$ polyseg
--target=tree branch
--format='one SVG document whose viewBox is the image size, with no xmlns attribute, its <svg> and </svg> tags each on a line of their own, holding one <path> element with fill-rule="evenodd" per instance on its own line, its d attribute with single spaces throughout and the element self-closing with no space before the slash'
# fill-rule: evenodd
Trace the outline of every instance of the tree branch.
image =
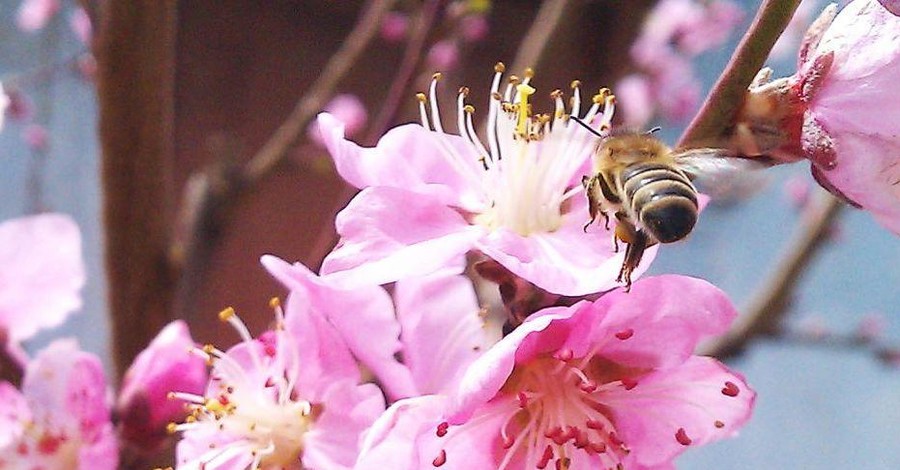
<svg viewBox="0 0 900 470">
<path fill-rule="evenodd" d="M 818 190 L 801 231 L 792 240 L 788 245 L 784 255 L 780 257 L 774 271 L 760 287 L 749 303 L 744 314 L 739 317 L 730 331 L 703 349 L 703 354 L 723 358 L 731 357 L 740 354 L 746 346 L 760 336 L 770 336 L 778 333 L 790 306 L 790 298 L 799 280 L 828 239 L 829 231 L 844 205 L 841 201 L 823 190 Z"/>
<path fill-rule="evenodd" d="M 757 13 L 750 27 L 743 37 L 728 64 L 711 91 L 701 108 L 679 140 L 677 147 L 702 147 L 722 136 L 733 123 L 753 78 L 764 65 L 773 46 L 787 26 L 801 0 L 764 0 Z"/>
<path fill-rule="evenodd" d="M 170 237 L 172 184 L 174 51 L 177 10 L 175 0 L 138 0 L 125 2 L 110 1 L 103 4 L 100 33 L 95 39 L 95 50 L 98 61 L 97 83 L 99 106 L 99 129 L 102 152 L 101 164 L 109 304 L 116 372 L 121 376 L 135 356 L 170 318 L 172 297 L 172 278 L 166 260 Z"/>
</svg>

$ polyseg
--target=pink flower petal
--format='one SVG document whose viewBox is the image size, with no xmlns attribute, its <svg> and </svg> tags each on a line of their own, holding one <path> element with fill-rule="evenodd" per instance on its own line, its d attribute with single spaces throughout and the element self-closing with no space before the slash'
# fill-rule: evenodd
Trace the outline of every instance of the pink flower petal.
<svg viewBox="0 0 900 470">
<path fill-rule="evenodd" d="M 580 323 L 566 346 L 578 353 L 585 352 L 589 344 L 603 343 L 603 356 L 620 364 L 643 368 L 663 368 L 679 364 L 688 358 L 702 339 L 725 332 L 738 313 L 725 293 L 706 281 L 685 276 L 665 275 L 642 279 L 633 285 L 630 293 L 619 290 L 607 294 L 575 314 L 572 321 Z"/>
<path fill-rule="evenodd" d="M 57 214 L 43 214 L 10 220 L 0 223 L 0 328 L 6 328 L 12 342 L 20 342 L 34 335 L 40 329 L 61 325 L 66 317 L 81 306 L 80 290 L 85 283 L 85 270 L 81 255 L 81 239 L 78 227 L 69 216 Z"/>
<path fill-rule="evenodd" d="M 441 421 L 446 399 L 440 395 L 427 395 L 401 400 L 395 403 L 376 420 L 363 439 L 359 458 L 354 468 L 358 470 L 367 470 L 377 468 L 396 470 L 418 470 L 423 468 L 423 463 L 430 461 L 429 449 L 419 449 L 430 442 L 434 427 Z"/>
<path fill-rule="evenodd" d="M 25 399 L 21 392 L 7 382 L 0 382 L 0 449 L 4 448 L 11 443 L 20 438 L 24 430 L 23 424 L 31 420 L 31 412 Z"/>
<path fill-rule="evenodd" d="M 332 115 L 322 112 L 317 120 L 323 140 L 333 158 L 338 172 L 348 182 L 358 188 L 369 186 L 386 186 L 405 189 L 415 193 L 431 195 L 447 205 L 472 210 L 481 209 L 482 196 L 479 192 L 479 157 L 461 137 L 453 135 L 440 135 L 415 124 L 404 125 L 392 129 L 385 134 L 374 148 L 364 148 L 344 138 L 344 125 Z M 459 156 L 455 159 L 448 154 L 448 149 Z"/>
<path fill-rule="evenodd" d="M 756 393 L 747 386 L 742 377 L 731 372 L 714 359 L 701 357 L 693 357 L 674 369 L 662 370 L 640 378 L 637 385 L 631 390 L 622 390 L 603 401 L 610 408 L 615 420 L 617 429 L 631 448 L 636 463 L 652 468 L 656 465 L 666 463 L 690 446 L 696 446 L 733 435 L 750 417 Z M 683 428 L 682 443 L 675 436 Z"/>
<path fill-rule="evenodd" d="M 304 437 L 303 466 L 310 469 L 323 468 L 343 469 L 353 467 L 358 456 L 361 436 L 383 412 L 385 407 L 384 400 L 378 387 L 372 384 L 359 386 L 351 382 L 333 384 L 323 398 L 326 404 L 324 411 L 317 419 L 314 427 Z"/>
<path fill-rule="evenodd" d="M 403 357 L 412 374 L 418 395 L 446 392 L 458 382 L 459 377 L 472 362 L 500 338 L 488 337 L 471 281 L 462 276 L 437 273 L 431 276 L 400 281 L 395 285 L 395 298 L 397 315 L 402 327 Z"/>
<path fill-rule="evenodd" d="M 321 271 L 324 276 L 349 288 L 357 286 L 383 284 L 407 277 L 431 273 L 449 265 L 457 266 L 462 270 L 462 255 L 468 251 L 482 231 L 480 227 L 469 225 L 461 215 L 438 201 L 401 189 L 382 186 L 367 188 L 360 192 L 336 218 L 336 228 L 342 239 L 338 245 L 324 260 Z"/>
<path fill-rule="evenodd" d="M 624 259 L 625 245 L 621 243 L 618 254 L 614 252 L 611 233 L 596 226 L 588 227 L 587 234 L 583 230 L 582 214 L 587 214 L 586 208 L 583 212 L 575 210 L 567 216 L 561 228 L 551 233 L 538 233 L 525 237 L 503 229 L 498 229 L 479 240 L 476 247 L 515 274 L 554 294 L 577 296 L 606 291 L 622 285 L 616 279 Z M 657 248 L 652 247 L 646 251 L 641 263 L 632 275 L 635 280 L 647 269 L 654 258 Z"/>
<path fill-rule="evenodd" d="M 414 385 L 407 369 L 396 360 L 395 356 L 401 348 L 399 340 L 400 327 L 394 315 L 393 305 L 387 293 L 375 284 L 349 289 L 344 289 L 317 276 L 300 263 L 290 264 L 272 256 L 265 256 L 260 260 L 266 268 L 295 294 L 302 293 L 310 315 L 322 315 L 332 325 L 356 357 L 379 377 L 391 396 L 398 397 L 414 394 Z M 289 318 L 299 317 L 298 313 L 292 313 Z M 380 341 L 371 341 L 376 336 Z M 300 304 L 293 300 L 292 305 Z"/>
</svg>

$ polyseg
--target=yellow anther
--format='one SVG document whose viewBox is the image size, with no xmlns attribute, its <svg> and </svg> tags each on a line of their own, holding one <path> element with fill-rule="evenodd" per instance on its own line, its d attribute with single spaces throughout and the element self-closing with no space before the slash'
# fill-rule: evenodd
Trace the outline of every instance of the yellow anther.
<svg viewBox="0 0 900 470">
<path fill-rule="evenodd" d="M 553 99 L 561 98 L 563 94 L 561 90 L 557 89 L 555 90 L 554 90 L 550 93 L 550 97 Z"/>
<path fill-rule="evenodd" d="M 204 404 L 204 407 L 209 411 L 215 413 L 227 410 L 226 409 L 219 400 L 212 398 L 208 398 Z"/>
<path fill-rule="evenodd" d="M 581 86 L 581 82 L 578 80 L 573 80 L 570 85 L 571 88 L 573 89 L 578 88 Z"/>
<path fill-rule="evenodd" d="M 234 308 L 230 307 L 228 307 L 219 312 L 218 317 L 220 321 L 227 321 L 230 319 L 236 314 Z"/>
<path fill-rule="evenodd" d="M 592 98 L 592 102 L 596 104 L 602 104 L 606 102 L 605 97 L 599 94 L 595 94 Z"/>
<path fill-rule="evenodd" d="M 177 430 L 177 424 L 173 422 L 171 422 L 166 425 L 166 430 L 168 434 L 174 434 Z"/>
<path fill-rule="evenodd" d="M 269 307 L 273 309 L 277 309 L 281 306 L 281 302 L 279 298 L 277 297 L 272 297 L 269 301 Z"/>
<path fill-rule="evenodd" d="M 211 355 L 215 350 L 215 346 L 211 344 L 205 344 L 202 348 L 203 352 L 209 355 Z"/>
<path fill-rule="evenodd" d="M 437 81 L 441 80 L 442 76 L 442 73 L 438 72 L 437 72 L 432 75 L 432 79 L 435 81 Z"/>
<path fill-rule="evenodd" d="M 492 2 L 489 0 L 468 0 L 466 3 L 467 10 L 471 13 L 486 13 L 490 10 Z"/>
<path fill-rule="evenodd" d="M 498 92 L 492 92 L 491 94 L 491 98 L 497 100 L 497 101 L 501 101 L 502 99 L 502 97 L 500 93 Z"/>
<path fill-rule="evenodd" d="M 419 102 L 424 103 L 428 102 L 427 101 L 427 97 L 424 92 L 423 94 L 422 92 L 416 94 L 416 98 Z"/>
<path fill-rule="evenodd" d="M 514 85 L 515 85 L 521 82 L 520 78 L 519 77 L 515 75 L 511 75 L 508 80 L 510 81 L 508 82 Z"/>
<path fill-rule="evenodd" d="M 536 90 L 531 86 L 524 84 L 518 84 L 516 90 L 520 99 L 518 110 L 517 125 L 517 134 L 524 135 L 527 131 L 527 122 L 529 115 L 529 110 L 528 99 Z"/>
<path fill-rule="evenodd" d="M 196 422 L 197 419 L 195 415 L 190 415 L 185 418 L 185 423 L 187 424 Z"/>
<path fill-rule="evenodd" d="M 464 112 L 468 113 L 469 114 L 474 114 L 475 110 L 475 107 L 471 105 L 465 105 L 463 108 Z"/>
<path fill-rule="evenodd" d="M 501 62 L 497 62 L 494 67 L 495 74 L 496 73 L 503 73 L 505 70 L 505 64 Z"/>
<path fill-rule="evenodd" d="M 469 93 L 469 88 L 465 86 L 463 86 L 459 88 L 458 94 L 460 94 L 464 96 L 467 96 Z"/>
<path fill-rule="evenodd" d="M 529 79 L 534 77 L 535 73 L 533 68 L 529 67 L 527 68 L 526 68 L 524 72 L 524 76 Z"/>
</svg>

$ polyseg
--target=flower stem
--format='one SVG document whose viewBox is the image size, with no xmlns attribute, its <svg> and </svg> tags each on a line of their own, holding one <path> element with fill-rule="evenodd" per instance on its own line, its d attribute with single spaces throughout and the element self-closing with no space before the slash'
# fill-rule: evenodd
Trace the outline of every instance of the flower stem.
<svg viewBox="0 0 900 470">
<path fill-rule="evenodd" d="M 801 0 L 764 0 L 748 30 L 743 37 L 725 69 L 719 78 L 699 111 L 681 137 L 677 146 L 682 148 L 703 147 L 715 142 L 727 132 L 739 110 L 752 79 L 763 66 L 773 46 L 787 26 Z"/>
</svg>

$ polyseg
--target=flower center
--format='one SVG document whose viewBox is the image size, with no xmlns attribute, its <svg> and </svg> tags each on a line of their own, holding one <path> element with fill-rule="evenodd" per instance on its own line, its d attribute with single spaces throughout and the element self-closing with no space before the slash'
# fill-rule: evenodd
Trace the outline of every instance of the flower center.
<svg viewBox="0 0 900 470">
<path fill-rule="evenodd" d="M 503 415 L 498 421 L 502 422 L 498 438 L 500 448 L 497 452 L 498 469 L 522 468 L 527 469 L 567 469 L 579 454 L 599 458 L 602 464 L 599 468 L 617 468 L 630 451 L 627 445 L 617 433 L 608 408 L 604 403 L 603 396 L 611 391 L 630 390 L 638 383 L 633 378 L 642 372 L 637 370 L 627 370 L 604 359 L 591 355 L 585 358 L 573 358 L 571 351 L 561 351 L 554 355 L 541 356 L 523 365 L 517 365 L 499 393 L 491 401 L 490 414 Z M 450 434 L 449 424 L 443 423 L 438 429 L 438 436 Z M 441 464 L 449 458 L 445 453 L 434 464 Z M 463 432 L 468 423 L 455 428 L 452 432 Z"/>
<path fill-rule="evenodd" d="M 247 468 L 281 468 L 300 461 L 302 454 L 305 434 L 312 427 L 319 412 L 318 407 L 296 395 L 295 386 L 298 372 L 296 356 L 298 346 L 283 329 L 283 313 L 276 298 L 271 303 L 276 312 L 276 325 L 274 331 L 255 340 L 251 337 L 246 327 L 231 308 L 220 313 L 220 319 L 229 322 L 242 336 L 241 350 L 226 353 L 210 345 L 193 351 L 206 359 L 212 366 L 210 384 L 204 396 L 182 393 L 172 393 L 170 397 L 187 401 L 191 413 L 183 424 L 170 425 L 170 431 L 191 431 L 205 428 L 220 434 L 226 443 L 221 445 L 210 444 L 212 450 L 199 460 L 207 465 L 214 460 L 231 458 L 238 453 L 252 455 L 253 462 Z"/>
<path fill-rule="evenodd" d="M 463 87 L 458 94 L 457 125 L 460 135 L 470 143 L 484 170 L 481 174 L 473 175 L 459 159 L 468 158 L 455 152 L 452 145 L 442 145 L 449 159 L 475 180 L 482 190 L 484 208 L 472 218 L 474 222 L 490 229 L 506 228 L 524 236 L 560 229 L 566 212 L 568 199 L 582 191 L 579 172 L 589 157 L 597 138 L 568 118 L 580 115 L 581 98 L 579 81 L 572 82 L 573 95 L 568 113 L 560 90 L 550 93 L 556 105 L 552 114 L 533 114 L 529 100 L 536 90 L 530 84 L 534 72 L 527 69 L 523 80 L 515 76 L 510 77 L 504 93 L 500 94 L 500 85 L 505 66 L 498 62 L 492 84 L 487 126 L 488 144 L 486 148 L 475 133 L 472 116 L 475 108 L 465 102 L 469 90 Z M 593 104 L 581 119 L 594 125 L 601 134 L 608 131 L 614 109 L 614 97 L 604 88 L 592 98 Z M 437 132 L 440 138 L 445 138 L 436 101 L 436 86 L 441 74 L 435 74 L 428 99 L 424 94 L 418 95 L 423 126 Z M 430 100 L 430 122 L 426 104 Z"/>
</svg>

